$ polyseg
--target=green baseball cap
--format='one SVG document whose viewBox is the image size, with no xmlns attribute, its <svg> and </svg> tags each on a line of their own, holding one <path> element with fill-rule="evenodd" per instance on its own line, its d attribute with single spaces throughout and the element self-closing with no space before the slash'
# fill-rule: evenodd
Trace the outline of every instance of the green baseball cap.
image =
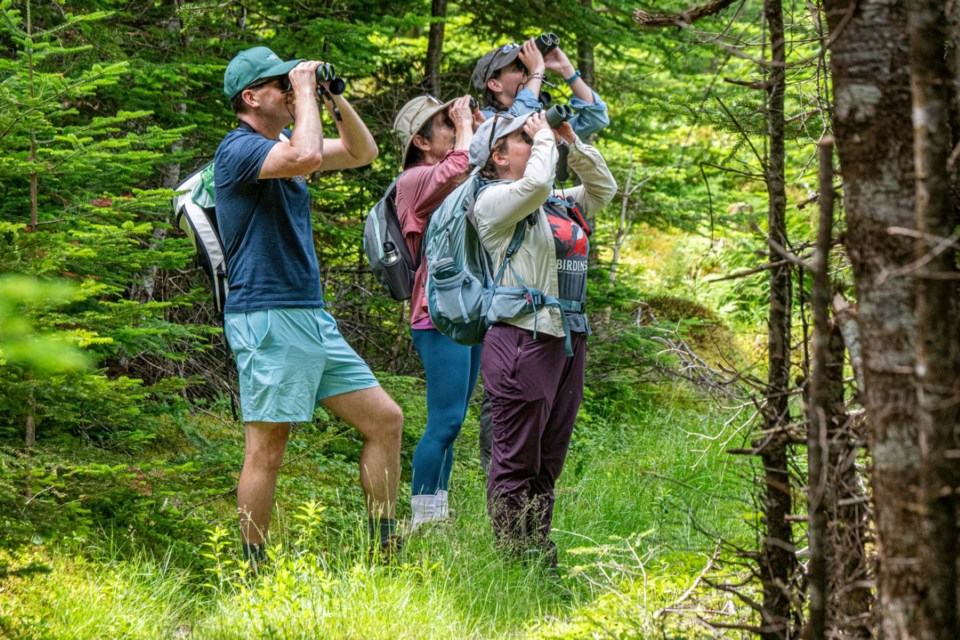
<svg viewBox="0 0 960 640">
<path fill-rule="evenodd" d="M 270 48 L 259 46 L 239 52 L 231 61 L 226 68 L 224 79 L 224 91 L 228 99 L 232 99 L 250 84 L 262 79 L 283 76 L 289 73 L 302 59 L 283 61 Z"/>
</svg>

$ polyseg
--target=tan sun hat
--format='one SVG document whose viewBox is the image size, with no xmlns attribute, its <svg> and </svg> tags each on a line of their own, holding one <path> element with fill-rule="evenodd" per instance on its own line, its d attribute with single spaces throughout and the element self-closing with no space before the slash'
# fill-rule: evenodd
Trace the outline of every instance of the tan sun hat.
<svg viewBox="0 0 960 640">
<path fill-rule="evenodd" d="M 398 133 L 403 147 L 401 155 L 401 167 L 406 168 L 408 155 L 414 136 L 438 113 L 446 109 L 452 104 L 454 100 L 444 103 L 430 95 L 424 95 L 413 99 L 406 103 L 397 114 L 393 127 Z"/>
</svg>

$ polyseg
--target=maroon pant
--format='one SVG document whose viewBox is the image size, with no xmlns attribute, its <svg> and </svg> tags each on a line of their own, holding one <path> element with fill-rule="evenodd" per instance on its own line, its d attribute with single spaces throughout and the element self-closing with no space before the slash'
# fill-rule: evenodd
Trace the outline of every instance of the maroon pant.
<svg viewBox="0 0 960 640">
<path fill-rule="evenodd" d="M 583 393 L 586 338 L 582 333 L 572 333 L 573 357 L 566 357 L 563 339 L 539 332 L 535 341 L 531 331 L 500 323 L 490 328 L 484 339 L 481 361 L 483 383 L 491 402 L 493 433 L 491 460 L 487 491 L 487 504 L 494 531 L 501 543 L 520 546 L 547 544 L 553 513 L 555 484 L 562 470 Z"/>
</svg>

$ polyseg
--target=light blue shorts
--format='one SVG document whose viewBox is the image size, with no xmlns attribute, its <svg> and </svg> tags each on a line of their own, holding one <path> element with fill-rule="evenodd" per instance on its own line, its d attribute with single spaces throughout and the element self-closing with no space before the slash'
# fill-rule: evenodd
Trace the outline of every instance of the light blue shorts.
<svg viewBox="0 0 960 640">
<path fill-rule="evenodd" d="M 245 422 L 303 422 L 311 420 L 316 406 L 322 399 L 349 392 L 379 386 L 370 369 L 342 337 L 332 316 L 321 308 L 296 308 L 225 314 L 224 330 L 234 355 L 238 371 L 242 414 Z"/>
</svg>

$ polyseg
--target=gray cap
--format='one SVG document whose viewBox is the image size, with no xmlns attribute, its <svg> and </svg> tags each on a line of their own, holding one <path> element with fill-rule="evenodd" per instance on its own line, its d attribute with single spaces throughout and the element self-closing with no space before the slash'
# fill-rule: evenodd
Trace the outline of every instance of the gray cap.
<svg viewBox="0 0 960 640">
<path fill-rule="evenodd" d="M 527 118 L 537 112 L 529 112 L 515 117 L 505 114 L 498 114 L 487 120 L 481 125 L 475 133 L 469 149 L 469 163 L 477 167 L 483 168 L 489 159 L 491 151 L 496 141 L 522 128 Z"/>
<path fill-rule="evenodd" d="M 497 48 L 483 56 L 476 65 L 471 77 L 471 81 L 475 88 L 482 92 L 486 89 L 487 81 L 493 76 L 496 71 L 505 67 L 514 62 L 517 58 L 521 49 L 520 45 L 514 43 L 510 43 Z"/>
</svg>

